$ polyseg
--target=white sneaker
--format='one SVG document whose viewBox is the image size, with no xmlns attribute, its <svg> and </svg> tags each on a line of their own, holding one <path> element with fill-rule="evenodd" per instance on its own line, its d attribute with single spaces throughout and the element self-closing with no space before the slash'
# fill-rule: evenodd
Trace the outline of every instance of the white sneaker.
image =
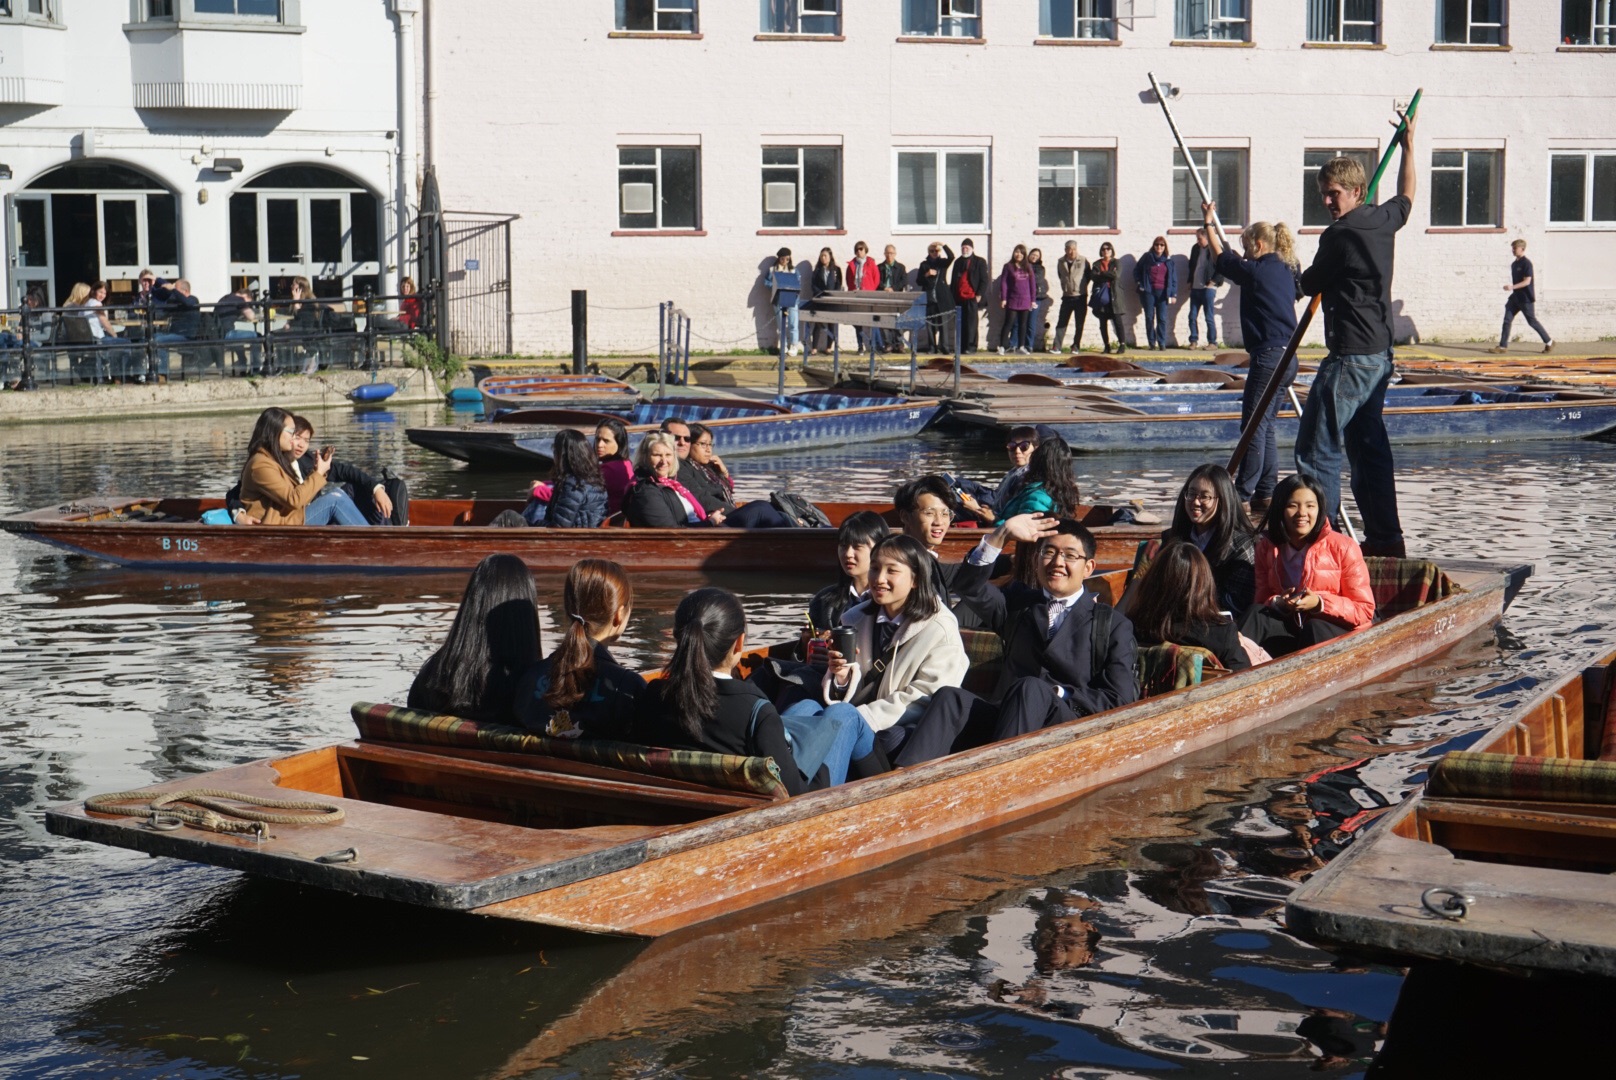
<svg viewBox="0 0 1616 1080">
<path fill-rule="evenodd" d="M 997 353 L 1002 356 L 1002 355 L 1006 355 L 1006 348 L 1002 346 L 998 348 Z"/>
<path fill-rule="evenodd" d="M 1030 355 L 1031 350 L 1024 346 L 1017 350 L 1019 354 L 1024 355 Z"/>
</svg>

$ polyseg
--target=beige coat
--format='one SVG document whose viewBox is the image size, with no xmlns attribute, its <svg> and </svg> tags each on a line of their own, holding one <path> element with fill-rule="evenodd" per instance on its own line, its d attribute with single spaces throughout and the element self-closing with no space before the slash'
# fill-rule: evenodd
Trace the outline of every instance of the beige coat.
<svg viewBox="0 0 1616 1080">
<path fill-rule="evenodd" d="M 265 525 L 302 525 L 304 521 L 304 508 L 319 494 L 326 484 L 326 477 L 313 472 L 298 483 L 286 473 L 269 453 L 261 449 L 252 455 L 242 473 L 240 497 L 248 514 Z"/>
<path fill-rule="evenodd" d="M 913 710 L 916 717 L 939 688 L 960 686 L 969 666 L 955 615 L 944 606 L 930 618 L 900 626 L 894 660 L 879 677 L 877 699 L 856 707 L 872 730 L 879 731 L 893 726 Z M 856 647 L 850 683 L 846 688 L 836 688 L 828 670 L 821 684 L 825 702 L 845 701 L 853 697 L 876 656 L 875 647 L 878 608 L 868 600 L 845 611 L 841 624 L 856 627 Z"/>
</svg>

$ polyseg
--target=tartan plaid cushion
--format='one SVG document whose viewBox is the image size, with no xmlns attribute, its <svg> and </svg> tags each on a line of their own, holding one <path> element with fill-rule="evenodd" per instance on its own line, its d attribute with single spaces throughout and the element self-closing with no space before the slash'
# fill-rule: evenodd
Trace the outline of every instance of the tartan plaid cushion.
<svg viewBox="0 0 1616 1080">
<path fill-rule="evenodd" d="M 967 629 L 962 628 L 960 632 L 969 665 L 967 673 L 961 685 L 966 691 L 982 696 L 990 694 L 996 686 L 1002 668 L 1003 656 L 1003 641 L 997 634 L 987 630 Z"/>
<path fill-rule="evenodd" d="M 1203 672 L 1221 668 L 1216 656 L 1204 648 L 1165 643 L 1151 646 L 1139 646 L 1136 651 L 1135 673 L 1141 698 L 1201 684 Z"/>
<path fill-rule="evenodd" d="M 702 784 L 710 787 L 756 794 L 776 800 L 789 796 L 773 758 L 746 757 L 694 751 L 664 749 L 597 739 L 553 739 L 516 727 L 479 723 L 461 718 L 389 705 L 359 702 L 350 708 L 361 738 L 518 753 L 540 754 Z"/>
<path fill-rule="evenodd" d="M 1385 619 L 1440 600 L 1462 590 L 1434 563 L 1424 560 L 1383 557 L 1366 557 L 1365 561 L 1369 574 L 1378 619 Z"/>
<path fill-rule="evenodd" d="M 1537 801 L 1616 804 L 1616 762 L 1590 761 L 1578 759 L 1536 757 L 1459 751 L 1446 754 L 1432 770 L 1427 790 L 1433 795 L 1487 799 L 1513 799 Z"/>
</svg>

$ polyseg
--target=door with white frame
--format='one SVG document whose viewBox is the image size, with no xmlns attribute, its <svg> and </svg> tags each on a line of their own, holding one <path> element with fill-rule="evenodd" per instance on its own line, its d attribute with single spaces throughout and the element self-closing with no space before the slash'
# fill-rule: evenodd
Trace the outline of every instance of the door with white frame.
<svg viewBox="0 0 1616 1080">
<path fill-rule="evenodd" d="M 40 287 L 47 299 L 47 306 L 53 306 L 53 270 L 51 256 L 52 216 L 49 196 L 17 194 L 8 197 L 8 234 L 11 242 L 8 256 L 10 284 L 4 306 L 13 309 L 21 305 L 30 289 Z"/>
<path fill-rule="evenodd" d="M 358 297 L 379 290 L 381 269 L 379 244 L 380 204 L 375 195 L 351 179 L 332 170 L 309 166 L 280 167 L 252 180 L 231 197 L 230 273 L 235 281 L 267 292 L 275 300 L 289 297 L 292 278 L 308 277 L 315 297 Z"/>
</svg>

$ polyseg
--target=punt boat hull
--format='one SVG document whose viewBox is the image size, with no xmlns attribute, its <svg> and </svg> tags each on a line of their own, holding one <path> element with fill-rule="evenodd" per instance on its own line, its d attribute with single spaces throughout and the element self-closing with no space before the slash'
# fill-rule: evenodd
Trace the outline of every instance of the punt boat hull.
<svg viewBox="0 0 1616 1080">
<path fill-rule="evenodd" d="M 640 400 L 639 392 L 629 384 L 605 375 L 529 375 L 487 376 L 477 384 L 486 408 L 499 409 L 542 407 L 616 410 L 627 410 Z"/>
<path fill-rule="evenodd" d="M 777 802 L 740 806 L 683 824 L 607 824 L 581 829 L 535 829 L 347 798 L 348 782 L 368 769 L 388 768 L 420 788 L 435 757 L 464 776 L 479 771 L 511 801 L 524 788 L 546 783 L 574 790 L 585 781 L 577 775 L 545 777 L 538 765 L 508 769 L 502 755 L 470 750 L 434 753 L 390 743 L 348 743 L 157 786 L 154 791 L 207 785 L 284 799 L 299 790 L 343 808 L 349 818 L 336 826 L 276 826 L 268 839 L 149 829 L 136 819 L 90 814 L 81 802 L 48 810 L 47 827 L 55 834 L 225 866 L 347 892 L 597 933 L 655 937 L 894 862 L 1040 811 L 1226 741 L 1438 652 L 1499 617 L 1507 594 L 1531 568 L 1478 565 L 1450 572 L 1463 591 L 1379 624 L 1252 669 L 1091 717 L 873 778 Z M 662 805 L 697 795 L 682 790 L 655 792 Z M 582 804 L 598 808 L 611 795 L 598 790 Z M 333 767 L 344 756 L 355 762 L 347 772 Z"/>
</svg>

